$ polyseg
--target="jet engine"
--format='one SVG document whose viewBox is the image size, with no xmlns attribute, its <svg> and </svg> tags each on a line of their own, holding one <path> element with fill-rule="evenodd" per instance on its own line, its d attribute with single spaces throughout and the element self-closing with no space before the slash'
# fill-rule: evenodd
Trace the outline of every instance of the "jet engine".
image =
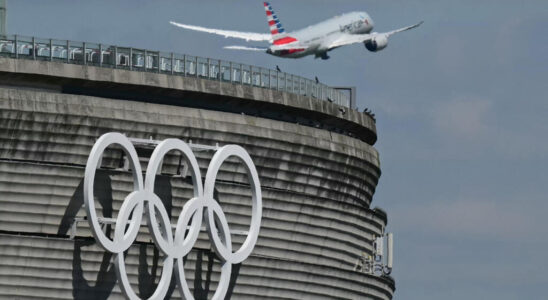
<svg viewBox="0 0 548 300">
<path fill-rule="evenodd" d="M 381 50 L 387 47 L 388 42 L 388 38 L 386 35 L 382 34 L 377 34 L 379 35 L 376 35 L 371 39 L 363 43 L 365 44 L 366 49 L 372 52 L 376 52 Z"/>
</svg>

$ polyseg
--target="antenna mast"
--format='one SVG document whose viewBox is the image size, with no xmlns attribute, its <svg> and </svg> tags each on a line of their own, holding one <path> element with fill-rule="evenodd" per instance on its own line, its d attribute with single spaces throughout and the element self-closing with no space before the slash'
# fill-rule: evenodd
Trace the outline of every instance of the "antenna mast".
<svg viewBox="0 0 548 300">
<path fill-rule="evenodd" d="M 8 0 L 0 0 L 0 35 L 7 35 L 7 14 L 6 1 Z"/>
</svg>

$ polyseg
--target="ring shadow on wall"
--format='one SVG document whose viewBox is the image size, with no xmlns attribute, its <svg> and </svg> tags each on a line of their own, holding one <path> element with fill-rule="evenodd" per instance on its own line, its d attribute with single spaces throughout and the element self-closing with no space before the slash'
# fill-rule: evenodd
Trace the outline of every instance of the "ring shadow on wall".
<svg viewBox="0 0 548 300">
<path fill-rule="evenodd" d="M 82 251 L 86 252 L 84 247 L 93 246 L 96 244 L 94 240 L 89 238 L 77 238 L 74 241 L 74 246 L 72 268 L 72 277 L 73 295 L 74 299 L 107 299 L 110 295 L 116 283 L 117 278 L 112 260 L 113 255 L 109 252 L 104 251 L 99 270 L 96 277 L 95 285 L 91 285 L 84 276 L 84 271 L 82 265 Z M 58 235 L 67 235 L 76 216 L 84 204 L 83 195 L 83 177 L 73 194 L 65 211 L 58 230 Z M 102 215 L 109 218 L 112 217 L 112 194 L 111 179 L 107 171 L 99 169 L 96 174 L 96 186 L 102 187 L 96 190 L 96 194 L 102 208 Z M 107 230 L 106 235 L 110 234 L 110 226 L 107 226 Z"/>
<path fill-rule="evenodd" d="M 84 276 L 84 271 L 82 267 L 82 260 L 81 255 L 83 247 L 91 246 L 95 244 L 94 240 L 87 239 L 83 240 L 76 239 L 74 242 L 74 247 L 72 268 L 72 276 L 73 298 L 79 300 L 89 300 L 96 299 L 100 300 L 107 299 L 110 295 L 117 281 L 116 274 L 112 260 L 113 255 L 109 252 L 104 251 L 101 264 L 96 278 L 95 285 L 91 286 Z"/>
<path fill-rule="evenodd" d="M 113 209 L 112 204 L 113 200 L 112 195 L 112 188 L 111 179 L 108 173 L 108 170 L 98 169 L 95 176 L 94 193 L 102 208 L 102 216 L 108 218 L 112 218 Z M 57 235 L 67 235 L 76 216 L 81 209 L 83 209 L 84 201 L 83 184 L 84 186 L 84 178 L 82 178 L 79 183 L 69 202 L 61 221 L 61 223 L 58 229 Z M 110 235 L 111 226 L 107 226 L 106 236 Z"/>
<path fill-rule="evenodd" d="M 117 281 L 113 256 L 110 252 L 104 250 L 101 262 L 95 281 L 95 285 L 91 285 L 85 277 L 82 260 L 82 252 L 88 252 L 84 249 L 91 246 L 97 248 L 95 240 L 85 237 L 76 237 L 74 241 L 72 281 L 74 299 L 82 300 L 93 299 L 107 299 L 111 294 Z M 153 244 L 139 243 L 138 289 L 140 297 L 145 298 L 150 297 L 156 288 L 160 275 L 158 262 L 160 258 L 159 251 Z M 194 275 L 194 299 L 206 299 L 210 291 L 211 278 L 214 260 L 218 259 L 213 251 L 204 249 L 196 250 L 196 258 Z M 113 209 L 112 182 L 108 170 L 99 169 L 96 174 L 95 181 L 95 194 L 102 208 L 102 215 L 107 218 L 112 218 Z M 83 205 L 83 178 L 74 192 L 62 218 L 58 231 L 58 235 L 67 235 L 73 221 Z M 155 191 L 162 201 L 170 217 L 172 212 L 172 188 L 171 181 L 172 177 L 168 176 L 158 175 L 155 184 Z M 231 299 L 241 265 L 237 264 L 232 266 L 232 271 L 228 289 L 225 299 Z M 177 285 L 175 273 L 172 277 L 166 299 L 170 299 Z M 153 246 L 153 256 L 150 271 L 147 259 L 147 246 Z M 204 254 L 208 257 L 207 271 L 202 269 Z M 106 233 L 108 237 L 111 233 L 111 226 L 106 226 Z M 215 189 L 214 194 L 216 199 L 220 202 L 218 190 Z M 187 183 L 192 184 L 191 177 L 186 177 Z M 205 274 L 205 282 L 201 279 Z M 186 257 L 183 265 L 187 264 Z"/>
<path fill-rule="evenodd" d="M 214 293 L 214 291 L 210 291 L 211 275 L 213 268 L 214 260 L 218 259 L 214 252 L 207 250 L 194 250 L 198 252 L 197 253 L 195 268 L 194 281 L 194 289 L 193 294 L 195 299 L 208 299 L 208 295 L 210 292 Z M 230 300 L 232 296 L 235 285 L 240 271 L 241 263 L 232 266 L 231 277 L 230 276 L 229 286 L 224 300 Z M 205 282 L 202 281 L 202 277 L 204 272 L 202 269 L 202 265 L 204 256 L 207 256 L 208 260 L 207 268 L 205 276 Z M 186 265 L 186 259 L 185 262 Z"/>
<path fill-rule="evenodd" d="M 196 254 L 196 259 L 194 269 L 193 295 L 196 300 L 208 299 L 208 295 L 213 293 L 216 291 L 210 291 L 211 277 L 215 260 L 219 261 L 219 259 L 212 249 L 195 249 L 193 250 Z M 157 191 L 171 191 L 172 189 L 170 179 L 166 180 L 157 180 L 166 176 L 156 176 L 157 179 L 155 183 L 155 191 L 162 200 L 167 209 L 169 208 L 168 213 L 171 218 L 171 214 L 172 202 L 171 204 L 172 195 L 158 193 Z M 226 300 L 230 300 L 240 271 L 241 263 L 232 266 L 231 275 L 227 292 L 224 299 Z M 218 190 L 214 187 L 214 197 L 221 205 L 221 201 Z M 203 271 L 203 260 L 206 255 L 207 259 L 207 270 Z M 190 187 L 192 184 L 192 177 L 186 177 L 185 181 Z M 188 256 L 183 259 L 183 265 L 187 267 L 188 260 Z M 171 203 L 166 203 L 165 199 L 169 199 Z M 172 278 L 172 285 L 175 280 L 175 278 Z M 163 182 L 165 186 L 158 185 Z M 203 279 L 205 274 L 205 280 Z"/>
</svg>

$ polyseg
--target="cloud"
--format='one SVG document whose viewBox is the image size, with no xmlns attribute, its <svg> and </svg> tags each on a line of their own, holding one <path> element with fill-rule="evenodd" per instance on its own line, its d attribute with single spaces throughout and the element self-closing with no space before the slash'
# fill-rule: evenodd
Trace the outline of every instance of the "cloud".
<svg viewBox="0 0 548 300">
<path fill-rule="evenodd" d="M 548 206 L 542 201 L 528 199 L 528 206 L 522 205 L 518 198 L 495 200 L 468 197 L 455 199 L 449 202 L 443 200 L 435 201 L 412 207 L 400 207 L 391 214 L 396 226 L 402 229 L 411 228 L 415 234 L 419 232 L 428 236 L 491 240 L 496 241 L 505 241 L 516 238 L 523 242 L 528 241 L 534 241 L 548 233 L 542 211 L 548 211 Z"/>
<path fill-rule="evenodd" d="M 398 101 L 392 99 L 388 97 L 381 97 L 383 96 L 374 98 L 375 106 L 378 111 L 386 114 L 388 118 L 395 119 L 403 119 L 411 117 L 415 117 L 419 111 L 416 104 L 414 103 Z"/>
<path fill-rule="evenodd" d="M 490 132 L 488 123 L 490 116 L 490 112 L 493 108 L 492 101 L 474 96 L 461 97 L 436 105 L 433 110 L 431 115 L 434 127 L 445 137 L 451 139 L 463 139 L 467 140 L 481 138 Z"/>
<path fill-rule="evenodd" d="M 455 33 L 453 34 L 448 34 L 440 38 L 436 46 L 436 55 L 435 59 L 436 65 L 440 71 L 446 74 L 452 74 L 454 75 L 460 73 L 460 70 L 466 65 L 467 61 L 466 53 L 467 53 L 465 45 L 461 36 L 458 35 L 461 33 Z"/>
<path fill-rule="evenodd" d="M 430 128 L 434 135 L 430 137 L 430 144 L 425 144 L 426 150 L 433 152 L 432 155 L 441 155 L 446 158 L 491 158 L 496 157 L 500 159 L 540 159 L 545 160 L 548 149 L 548 140 L 540 138 L 548 128 L 547 123 L 539 116 L 535 110 L 544 109 L 539 105 L 535 107 L 518 107 L 513 103 L 508 103 L 501 100 L 494 101 L 489 98 L 472 95 L 473 96 L 456 96 L 447 101 L 434 104 L 427 117 L 431 121 Z M 508 114 L 508 110 L 515 107 L 515 111 Z"/>
</svg>

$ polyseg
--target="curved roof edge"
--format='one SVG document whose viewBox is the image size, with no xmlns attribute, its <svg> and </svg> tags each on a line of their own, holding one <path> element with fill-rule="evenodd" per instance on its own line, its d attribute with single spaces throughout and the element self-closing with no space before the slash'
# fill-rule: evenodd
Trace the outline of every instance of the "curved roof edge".
<svg viewBox="0 0 548 300">
<path fill-rule="evenodd" d="M 295 122 L 303 125 L 321 127 L 358 138 L 371 145 L 377 140 L 375 121 L 371 116 L 349 108 L 308 96 L 300 95 L 248 85 L 238 85 L 223 81 L 156 73 L 144 72 L 39 60 L 17 59 L 0 57 L 0 72 L 5 74 L 2 81 L 15 85 L 25 85 L 29 80 L 44 87 L 68 93 L 84 94 L 114 98 L 138 100 L 146 102 L 152 101 L 169 104 L 228 111 L 238 113 L 254 114 L 269 118 Z"/>
</svg>

